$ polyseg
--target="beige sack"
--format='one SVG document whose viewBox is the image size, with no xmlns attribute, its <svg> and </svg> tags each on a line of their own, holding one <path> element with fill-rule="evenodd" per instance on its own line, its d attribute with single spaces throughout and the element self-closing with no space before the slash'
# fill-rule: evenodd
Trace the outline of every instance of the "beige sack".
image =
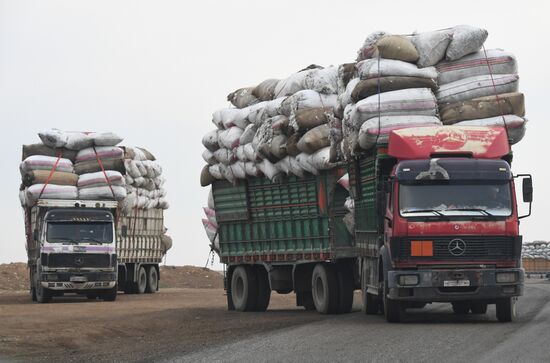
<svg viewBox="0 0 550 363">
<path fill-rule="evenodd" d="M 462 121 L 469 120 L 482 119 L 510 114 L 522 117 L 525 115 L 524 95 L 522 93 L 515 92 L 498 95 L 498 103 L 495 96 L 489 96 L 477 98 L 470 100 L 447 105 L 440 108 L 440 117 L 443 123 L 447 125 Z"/>
<path fill-rule="evenodd" d="M 295 111 L 295 119 L 298 129 L 303 130 L 309 130 L 326 123 L 329 121 L 328 115 L 332 114 L 332 107 L 319 107 L 317 108 L 303 109 Z"/>
<path fill-rule="evenodd" d="M 208 185 L 212 184 L 212 183 L 214 179 L 212 175 L 210 174 L 209 167 L 208 165 L 205 165 L 202 170 L 200 176 L 200 182 L 202 187 L 208 186 Z"/>
<path fill-rule="evenodd" d="M 287 139 L 286 148 L 287 154 L 294 157 L 301 153 L 297 145 L 301 137 L 301 133 L 296 133 L 292 135 Z"/>
<path fill-rule="evenodd" d="M 275 99 L 275 89 L 279 81 L 278 79 L 267 79 L 256 86 L 252 90 L 252 95 L 261 101 L 267 101 Z"/>
<path fill-rule="evenodd" d="M 74 169 L 75 173 L 80 175 L 83 174 L 96 172 L 101 171 L 101 168 L 96 160 L 90 160 L 88 161 L 81 162 L 74 164 Z M 105 170 L 112 170 L 117 171 L 124 175 L 126 174 L 126 170 L 124 164 L 124 159 L 106 159 L 101 161 Z"/>
<path fill-rule="evenodd" d="M 74 163 L 76 157 L 77 151 L 71 150 L 64 148 L 53 148 L 45 145 L 41 143 L 35 144 L 23 145 L 22 150 L 22 161 L 31 156 L 40 155 L 45 156 L 58 157 L 61 153 L 61 157 L 70 160 Z"/>
<path fill-rule="evenodd" d="M 437 84 L 434 79 L 417 77 L 397 76 L 385 76 L 387 77 L 373 78 L 360 81 L 355 87 L 351 95 L 353 102 L 358 102 L 358 101 L 378 93 L 378 80 L 380 80 L 380 93 L 403 89 L 416 88 L 430 88 L 434 91 L 437 90 Z"/>
<path fill-rule="evenodd" d="M 46 170 L 34 170 L 26 173 L 23 177 L 23 185 L 29 186 L 35 184 L 45 184 L 51 172 L 52 171 Z M 76 186 L 78 181 L 79 176 L 77 174 L 66 172 L 61 172 L 55 171 L 52 176 L 48 183 L 50 184 Z"/>
<path fill-rule="evenodd" d="M 329 137 L 330 133 L 330 126 L 327 124 L 323 124 L 312 129 L 304 134 L 300 140 L 297 145 L 298 149 L 304 153 L 311 154 L 320 149 L 325 147 L 330 146 L 330 141 Z"/>
<path fill-rule="evenodd" d="M 379 56 L 382 58 L 399 60 L 407 62 L 415 62 L 419 59 L 419 55 L 413 43 L 407 37 L 396 35 L 391 35 L 381 38 L 376 44 L 376 50 L 373 59 Z"/>
</svg>

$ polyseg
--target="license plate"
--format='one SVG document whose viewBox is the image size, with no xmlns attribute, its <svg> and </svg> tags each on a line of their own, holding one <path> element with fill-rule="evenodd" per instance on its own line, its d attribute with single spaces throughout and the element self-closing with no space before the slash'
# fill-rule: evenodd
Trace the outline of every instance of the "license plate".
<svg viewBox="0 0 550 363">
<path fill-rule="evenodd" d="M 469 287 L 470 285 L 470 281 L 468 280 L 445 280 L 444 283 L 444 287 Z"/>
<path fill-rule="evenodd" d="M 86 282 L 88 281 L 87 277 L 83 276 L 72 276 L 71 278 L 70 276 L 70 281 L 73 282 Z"/>
</svg>

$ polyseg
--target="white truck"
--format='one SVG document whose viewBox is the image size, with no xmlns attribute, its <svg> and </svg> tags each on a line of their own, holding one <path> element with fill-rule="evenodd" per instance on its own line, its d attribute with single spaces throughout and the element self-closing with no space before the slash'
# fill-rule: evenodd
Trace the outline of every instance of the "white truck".
<svg viewBox="0 0 550 363">
<path fill-rule="evenodd" d="M 85 294 L 90 299 L 99 298 L 108 301 L 115 301 L 118 289 L 128 293 L 153 293 L 158 290 L 159 274 L 159 264 L 172 242 L 164 233 L 163 209 L 135 210 L 127 215 L 122 215 L 116 201 L 71 200 L 39 199 L 33 207 L 24 208 L 27 253 L 30 278 L 30 291 L 33 300 L 42 303 L 48 302 L 55 296 L 61 296 L 67 293 Z"/>
</svg>

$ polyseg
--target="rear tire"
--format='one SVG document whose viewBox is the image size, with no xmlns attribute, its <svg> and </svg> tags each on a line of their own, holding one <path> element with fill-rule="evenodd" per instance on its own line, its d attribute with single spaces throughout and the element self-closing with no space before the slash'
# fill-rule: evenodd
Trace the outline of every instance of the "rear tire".
<svg viewBox="0 0 550 363">
<path fill-rule="evenodd" d="M 159 279 L 158 278 L 158 274 L 157 270 L 155 266 L 148 266 L 147 271 L 147 276 L 146 293 L 154 293 L 157 291 L 158 287 L 158 283 Z"/>
<path fill-rule="evenodd" d="M 137 291 L 135 291 L 139 294 L 141 294 L 145 293 L 147 285 L 147 274 L 145 268 L 141 265 L 138 271 L 137 287 Z"/>
<path fill-rule="evenodd" d="M 312 294 L 315 307 L 318 312 L 322 314 L 332 314 L 337 313 L 338 309 L 339 296 L 337 276 L 334 270 L 334 266 L 323 263 L 315 265 L 312 275 Z"/>
<path fill-rule="evenodd" d="M 468 314 L 468 313 L 470 310 L 470 303 L 465 301 L 459 301 L 457 302 L 453 302 L 452 305 L 453 312 L 458 315 L 463 315 Z"/>
<path fill-rule="evenodd" d="M 257 276 L 258 290 L 257 302 L 256 307 L 256 311 L 266 311 L 269 305 L 271 293 L 271 290 L 268 273 L 263 266 L 254 266 L 255 271 Z"/>
<path fill-rule="evenodd" d="M 351 312 L 353 305 L 354 283 L 354 279 L 353 274 L 348 265 L 338 265 L 336 271 L 337 275 L 339 296 L 338 307 L 338 314 L 346 314 Z"/>
<path fill-rule="evenodd" d="M 256 310 L 258 298 L 258 284 L 256 271 L 250 266 L 242 265 L 236 267 L 232 274 L 231 283 L 231 297 L 235 310 L 242 311 L 251 311 Z"/>
<path fill-rule="evenodd" d="M 498 321 L 503 322 L 511 322 L 517 319 L 517 298 L 513 297 L 509 298 L 504 298 L 499 300 L 496 304 L 496 314 Z"/>
<path fill-rule="evenodd" d="M 472 314 L 486 314 L 488 306 L 488 304 L 487 303 L 479 302 L 471 302 L 470 307 Z"/>
</svg>

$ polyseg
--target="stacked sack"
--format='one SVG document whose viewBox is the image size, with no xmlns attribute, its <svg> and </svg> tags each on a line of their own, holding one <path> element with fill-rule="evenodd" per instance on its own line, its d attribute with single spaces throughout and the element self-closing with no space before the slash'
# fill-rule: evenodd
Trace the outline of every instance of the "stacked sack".
<svg viewBox="0 0 550 363">
<path fill-rule="evenodd" d="M 466 25 L 460 25 L 452 28 L 409 35 L 395 35 L 380 30 L 370 34 L 358 51 L 356 61 L 326 68 L 312 65 L 284 79 L 268 79 L 253 87 L 240 88 L 227 96 L 233 107 L 215 111 L 213 121 L 217 128 L 205 135 L 202 141 L 206 149 L 202 155 L 207 164 L 201 172 L 201 186 L 207 186 L 217 179 L 225 179 L 231 182 L 251 176 L 263 176 L 275 182 L 285 175 L 302 177 L 305 173 L 318 174 L 320 170 L 329 169 L 341 162 L 352 160 L 366 150 L 387 142 L 389 133 L 394 129 L 437 125 L 506 126 L 510 144 L 518 143 L 524 136 L 526 127 L 524 96 L 518 92 L 517 60 L 511 53 L 498 49 L 485 50 L 484 43 L 488 36 L 487 30 Z M 346 224 L 353 224 L 351 212 Z M 350 213 L 354 206 L 348 201 Z"/>
<path fill-rule="evenodd" d="M 211 243 L 210 248 L 215 251 L 219 253 L 219 247 L 218 226 L 215 213 L 215 208 L 212 190 L 210 190 L 208 201 L 208 206 L 203 208 L 206 218 L 202 219 L 203 226 L 206 232 L 207 236 Z"/>
<path fill-rule="evenodd" d="M 530 243 L 524 243 L 522 247 L 522 259 L 541 259 L 550 260 L 550 243 L 545 241 L 535 241 Z"/>
<path fill-rule="evenodd" d="M 94 200 L 112 199 L 122 202 L 123 213 L 127 214 L 134 208 L 143 209 L 158 208 L 165 209 L 169 207 L 165 199 L 166 192 L 162 187 L 164 180 L 161 176 L 163 170 L 155 161 L 154 156 L 144 149 L 117 146 L 123 139 L 112 133 L 97 133 L 63 132 L 55 129 L 39 133 L 42 144 L 23 145 L 23 161 L 20 166 L 22 181 L 20 195 L 21 205 L 28 207 L 34 205 L 39 198 L 50 199 L 71 199 Z"/>
<path fill-rule="evenodd" d="M 324 68 L 312 65 L 282 80 L 268 79 L 254 87 L 243 88 L 229 94 L 228 99 L 234 107 L 219 110 L 213 113 L 213 123 L 218 127 L 204 136 L 203 143 L 206 149 L 202 155 L 208 165 L 204 167 L 201 176 L 201 184 L 206 187 L 215 179 L 225 179 L 232 181 L 250 176 L 264 176 L 272 180 L 278 180 L 281 176 L 290 174 L 301 176 L 306 172 L 317 174 L 319 170 L 332 168 L 336 159 L 334 150 L 341 139 L 341 122 L 334 114 L 338 91 L 338 67 L 330 67 Z"/>
</svg>

